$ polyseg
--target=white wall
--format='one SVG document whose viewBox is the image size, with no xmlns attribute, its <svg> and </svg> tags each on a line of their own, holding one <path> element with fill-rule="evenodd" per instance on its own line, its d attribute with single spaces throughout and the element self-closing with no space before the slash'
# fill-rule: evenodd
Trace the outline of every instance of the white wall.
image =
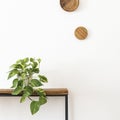
<svg viewBox="0 0 120 120">
<path fill-rule="evenodd" d="M 45 74 L 48 77 L 49 81 L 44 87 L 66 87 L 70 90 L 69 99 L 69 120 L 120 120 L 120 114 L 119 110 L 120 106 L 120 47 L 120 14 L 119 16 L 120 6 L 119 8 L 120 0 L 81 0 L 79 8 L 76 11 L 69 13 L 61 9 L 59 4 L 59 0 L 4 0 L 0 0 L 0 69 L 0 88 L 9 88 L 11 85 L 11 81 L 6 80 L 7 76 L 7 72 L 9 69 L 9 65 L 10 65 L 20 58 L 29 57 L 39 57 L 42 59 L 41 66 L 41 72 Z M 20 116 L 19 118 L 23 120 L 30 120 L 34 119 L 38 120 L 41 114 L 47 114 L 47 119 L 55 119 L 50 116 L 51 106 L 55 108 L 57 103 L 60 107 L 59 112 L 55 110 L 55 114 L 61 113 L 57 119 L 57 120 L 61 120 L 64 116 L 62 112 L 64 107 L 62 106 L 64 102 L 62 98 L 58 99 L 49 98 L 50 100 L 46 107 L 42 108 L 39 114 L 37 114 L 32 118 L 29 112 L 30 111 L 22 112 L 23 108 L 27 109 L 26 107 L 27 103 L 18 106 L 18 99 L 11 98 L 0 98 L 0 119 L 8 120 L 8 118 L 15 120 Z M 74 35 L 74 31 L 77 27 L 82 25 L 86 27 L 89 31 L 89 35 L 87 39 L 83 41 L 77 40 Z M 12 116 L 13 112 L 15 112 L 15 117 Z M 44 110 L 50 110 L 45 113 Z M 5 113 L 9 113 L 7 117 Z M 11 107 L 14 108 L 11 111 Z M 54 102 L 56 100 L 59 102 Z"/>
</svg>

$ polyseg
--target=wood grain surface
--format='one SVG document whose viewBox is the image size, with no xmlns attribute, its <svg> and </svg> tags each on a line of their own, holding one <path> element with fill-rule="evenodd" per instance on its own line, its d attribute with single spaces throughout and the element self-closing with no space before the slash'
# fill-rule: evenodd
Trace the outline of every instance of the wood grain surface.
<svg viewBox="0 0 120 120">
<path fill-rule="evenodd" d="M 66 88 L 46 88 L 48 89 L 44 89 L 46 93 L 46 95 L 67 95 L 68 93 L 68 89 Z M 11 95 L 11 94 L 14 89 L 0 89 L 0 95 Z M 32 95 L 38 95 L 36 93 Z"/>
<path fill-rule="evenodd" d="M 82 40 L 86 39 L 87 35 L 88 37 L 88 32 L 86 28 L 82 26 L 77 28 L 76 29 L 74 33 L 76 37 L 80 40 Z"/>
<path fill-rule="evenodd" d="M 60 0 L 60 4 L 62 8 L 66 11 L 71 12 L 77 9 L 79 5 L 79 0 Z"/>
</svg>

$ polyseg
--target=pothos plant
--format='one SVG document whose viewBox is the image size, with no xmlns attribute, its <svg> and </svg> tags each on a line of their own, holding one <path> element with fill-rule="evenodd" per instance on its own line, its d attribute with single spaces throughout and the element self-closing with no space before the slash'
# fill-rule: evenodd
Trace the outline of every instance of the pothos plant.
<svg viewBox="0 0 120 120">
<path fill-rule="evenodd" d="M 43 75 L 40 74 L 40 70 L 39 70 L 41 59 L 29 58 L 25 58 L 23 59 L 17 60 L 16 63 L 10 66 L 10 70 L 8 75 L 8 79 L 12 79 L 13 81 L 12 80 L 13 84 L 12 82 L 12 88 L 14 88 L 12 93 L 13 95 L 17 95 L 21 94 L 20 103 L 24 102 L 28 97 L 30 101 L 31 101 L 30 106 L 31 113 L 32 115 L 39 111 L 41 105 L 45 104 L 47 101 L 46 94 L 43 88 L 40 87 L 43 86 L 44 83 L 48 82 L 47 78 Z M 30 96 L 34 94 L 34 93 L 38 95 L 39 96 L 38 100 L 34 100 L 33 97 Z"/>
</svg>

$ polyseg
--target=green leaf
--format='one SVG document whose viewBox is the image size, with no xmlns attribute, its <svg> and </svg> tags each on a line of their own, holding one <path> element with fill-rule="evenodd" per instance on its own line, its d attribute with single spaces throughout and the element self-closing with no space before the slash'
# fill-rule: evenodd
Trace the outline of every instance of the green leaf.
<svg viewBox="0 0 120 120">
<path fill-rule="evenodd" d="M 46 103 L 47 101 L 46 97 L 42 96 L 41 97 L 40 95 L 39 100 L 40 105 L 42 105 Z"/>
<path fill-rule="evenodd" d="M 33 62 L 32 67 L 35 68 L 39 65 L 38 64 L 37 62 Z"/>
<path fill-rule="evenodd" d="M 40 63 L 41 61 L 40 57 L 39 59 L 36 60 Z"/>
<path fill-rule="evenodd" d="M 39 89 L 36 89 L 37 94 L 40 96 L 46 96 L 46 95 L 45 91 L 41 88 L 37 88 Z"/>
<path fill-rule="evenodd" d="M 17 87 L 18 83 L 18 79 L 14 79 L 13 82 L 13 86 L 10 88 L 14 88 Z"/>
<path fill-rule="evenodd" d="M 30 58 L 30 62 L 34 62 L 35 61 L 34 58 Z"/>
<path fill-rule="evenodd" d="M 12 95 L 17 95 L 22 92 L 22 88 L 23 87 L 19 86 L 15 89 L 14 90 L 12 93 Z"/>
<path fill-rule="evenodd" d="M 16 69 L 14 69 L 10 71 L 8 76 L 8 80 L 9 79 L 19 73 L 20 72 Z"/>
<path fill-rule="evenodd" d="M 26 75 L 28 73 L 30 76 L 32 73 L 32 68 L 27 68 L 26 71 Z"/>
<path fill-rule="evenodd" d="M 23 69 L 23 66 L 19 63 L 17 63 L 12 65 L 11 64 L 10 68 L 21 69 Z"/>
<path fill-rule="evenodd" d="M 44 82 L 48 82 L 48 80 L 45 76 L 41 75 L 37 76 L 40 78 L 40 81 L 46 83 Z"/>
<path fill-rule="evenodd" d="M 34 73 L 39 73 L 39 68 L 36 68 L 32 70 Z"/>
<path fill-rule="evenodd" d="M 39 111 L 40 107 L 40 105 L 39 101 L 32 101 L 30 105 L 30 108 L 32 115 Z"/>
<path fill-rule="evenodd" d="M 42 86 L 42 83 L 36 79 L 32 79 L 30 83 L 33 87 L 37 87 Z"/>
<path fill-rule="evenodd" d="M 28 93 L 27 94 L 29 93 L 29 95 L 32 95 L 33 91 L 33 88 L 30 86 L 26 86 L 24 89 L 24 93 Z"/>
<path fill-rule="evenodd" d="M 28 56 L 27 58 L 25 58 L 23 59 L 24 63 L 27 63 L 29 60 Z"/>
<path fill-rule="evenodd" d="M 28 61 L 29 63 L 29 58 L 23 58 L 25 59 L 20 59 L 22 60 L 18 62 L 24 66 L 24 68 L 27 64 Z"/>
<path fill-rule="evenodd" d="M 10 69 L 13 68 L 15 68 L 16 64 L 12 64 L 10 67 Z"/>
<path fill-rule="evenodd" d="M 20 64 L 16 64 L 15 67 L 17 69 L 23 69 L 23 66 Z"/>
<path fill-rule="evenodd" d="M 16 64 L 21 63 L 22 59 L 20 59 L 16 61 Z"/>
<path fill-rule="evenodd" d="M 23 87 L 23 80 L 19 80 L 18 82 L 18 86 Z"/>
<path fill-rule="evenodd" d="M 22 96 L 20 100 L 20 103 L 24 102 L 27 97 L 31 95 L 30 94 L 27 90 L 27 92 L 25 92 Z"/>
<path fill-rule="evenodd" d="M 25 79 L 26 77 L 26 73 L 22 72 L 21 74 L 20 72 L 21 79 Z"/>
<path fill-rule="evenodd" d="M 33 91 L 33 88 L 29 86 L 25 86 L 24 91 L 23 89 L 24 92 L 20 100 L 21 103 L 25 101 L 25 99 L 31 95 L 32 95 Z"/>
</svg>

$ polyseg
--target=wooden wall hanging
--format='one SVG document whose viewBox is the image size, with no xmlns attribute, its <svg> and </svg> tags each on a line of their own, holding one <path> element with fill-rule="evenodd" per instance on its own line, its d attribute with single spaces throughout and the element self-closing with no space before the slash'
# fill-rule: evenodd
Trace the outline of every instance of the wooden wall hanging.
<svg viewBox="0 0 120 120">
<path fill-rule="evenodd" d="M 86 39 L 87 35 L 88 37 L 88 32 L 86 28 L 82 26 L 81 26 L 77 28 L 76 29 L 74 33 L 76 37 L 80 40 L 82 40 Z"/>
<path fill-rule="evenodd" d="M 77 9 L 79 5 L 79 0 L 60 0 L 60 4 L 62 8 L 66 11 L 71 12 Z"/>
</svg>

